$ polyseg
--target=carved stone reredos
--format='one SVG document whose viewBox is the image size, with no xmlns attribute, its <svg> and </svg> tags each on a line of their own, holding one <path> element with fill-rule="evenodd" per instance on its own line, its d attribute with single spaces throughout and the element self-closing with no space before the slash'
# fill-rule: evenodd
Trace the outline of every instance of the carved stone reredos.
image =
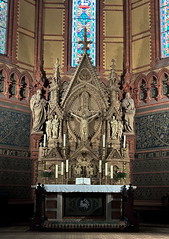
<svg viewBox="0 0 169 239">
<path fill-rule="evenodd" d="M 88 55 L 84 54 L 69 84 L 61 84 L 59 71 L 59 64 L 57 64 L 57 73 L 52 79 L 49 91 L 50 91 L 50 99 L 48 103 L 47 116 L 45 124 L 45 132 L 47 140 L 47 144 L 41 148 L 41 152 L 39 161 L 44 162 L 39 165 L 39 175 L 45 163 L 49 167 L 53 165 L 58 165 L 60 172 L 63 164 L 66 165 L 66 160 L 69 160 L 69 175 L 67 175 L 71 181 L 77 177 L 91 177 L 93 182 L 97 184 L 100 179 L 99 168 L 99 163 L 101 160 L 103 166 L 101 170 L 105 170 L 105 164 L 108 165 L 108 173 L 107 175 L 110 179 L 110 166 L 115 166 L 122 170 L 124 165 L 127 165 L 126 169 L 129 173 L 129 157 L 126 145 L 124 134 L 122 107 L 118 97 L 119 91 L 119 78 L 115 72 L 114 63 L 112 60 L 113 65 L 107 87 L 100 82 Z"/>
</svg>

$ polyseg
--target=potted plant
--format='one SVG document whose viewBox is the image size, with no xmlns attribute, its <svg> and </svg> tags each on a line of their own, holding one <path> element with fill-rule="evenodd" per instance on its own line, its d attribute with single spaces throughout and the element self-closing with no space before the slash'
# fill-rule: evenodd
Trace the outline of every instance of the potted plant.
<svg viewBox="0 0 169 239">
<path fill-rule="evenodd" d="M 53 171 L 50 169 L 46 169 L 44 170 L 43 170 L 41 174 L 43 178 L 44 177 L 51 177 L 53 175 Z"/>
<path fill-rule="evenodd" d="M 122 171 L 117 171 L 116 176 L 117 179 L 122 179 L 126 178 L 127 175 L 124 171 L 120 170 Z"/>
</svg>

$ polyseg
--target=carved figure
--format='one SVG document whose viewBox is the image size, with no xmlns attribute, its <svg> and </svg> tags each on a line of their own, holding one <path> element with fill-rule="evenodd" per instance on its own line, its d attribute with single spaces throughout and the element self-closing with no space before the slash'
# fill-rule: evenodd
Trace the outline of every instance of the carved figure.
<svg viewBox="0 0 169 239">
<path fill-rule="evenodd" d="M 122 136 L 123 130 L 123 125 L 121 120 L 118 120 L 118 139 L 120 140 Z"/>
<path fill-rule="evenodd" d="M 81 176 L 82 169 L 81 168 L 79 165 L 76 165 L 74 169 L 75 173 L 75 176 Z"/>
<path fill-rule="evenodd" d="M 42 99 L 42 93 L 40 89 L 31 97 L 30 103 L 30 107 L 32 112 L 33 124 L 32 129 L 32 133 L 34 132 L 38 132 L 42 130 L 43 125 L 46 119 L 46 110 L 45 108 L 46 104 L 46 100 L 44 99 Z"/>
<path fill-rule="evenodd" d="M 89 122 L 97 116 L 98 116 L 98 113 L 94 114 L 95 115 L 88 116 L 86 112 L 84 111 L 82 115 L 80 116 L 74 113 L 71 113 L 71 115 L 75 117 L 80 123 L 80 136 L 82 141 L 86 141 L 88 140 L 89 132 L 88 126 Z"/>
<path fill-rule="evenodd" d="M 117 122 L 116 117 L 117 116 L 113 115 L 112 120 L 110 122 L 111 133 L 111 137 L 112 139 L 116 139 L 117 138 L 118 128 L 118 120 Z"/>
<path fill-rule="evenodd" d="M 52 138 L 58 138 L 59 130 L 60 121 L 59 120 L 57 116 L 58 115 L 55 115 L 52 121 Z"/>
<path fill-rule="evenodd" d="M 89 165 L 87 169 L 87 176 L 90 177 L 94 175 L 94 170 L 93 165 Z"/>
<path fill-rule="evenodd" d="M 50 118 L 47 122 L 46 120 L 46 129 L 47 139 L 49 140 L 50 137 L 51 139 L 52 131 L 52 122 Z"/>
<path fill-rule="evenodd" d="M 127 93 L 126 94 L 125 98 L 122 102 L 122 107 L 124 114 L 124 128 L 126 132 L 128 132 L 133 133 L 134 131 L 134 122 L 135 108 L 134 101 L 131 97 L 129 92 Z"/>
</svg>

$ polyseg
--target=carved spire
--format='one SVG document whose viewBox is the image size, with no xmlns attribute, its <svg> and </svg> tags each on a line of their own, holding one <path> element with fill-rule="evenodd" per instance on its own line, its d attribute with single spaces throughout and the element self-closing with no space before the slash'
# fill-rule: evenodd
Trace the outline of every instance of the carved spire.
<svg viewBox="0 0 169 239">
<path fill-rule="evenodd" d="M 110 67 L 111 67 L 110 78 L 110 79 L 114 79 L 116 77 L 115 68 L 116 64 L 115 66 L 115 61 L 113 58 L 111 61 L 112 63 Z"/>
<path fill-rule="evenodd" d="M 82 41 L 77 42 L 80 44 L 83 44 L 82 50 L 84 50 L 84 54 L 87 54 L 87 50 L 89 50 L 89 49 L 88 45 L 92 43 L 92 41 L 87 41 L 87 29 L 85 26 L 84 31 L 84 40 Z"/>
<path fill-rule="evenodd" d="M 57 58 L 55 63 L 54 66 L 54 78 L 58 80 L 60 79 L 60 71 L 59 67 L 60 69 L 59 58 Z"/>
<path fill-rule="evenodd" d="M 115 66 L 115 61 L 113 58 L 111 62 L 112 62 L 112 63 L 110 67 L 111 67 L 110 75 L 109 82 L 109 86 L 110 90 L 114 90 L 112 89 L 116 90 L 119 90 L 119 84 L 118 86 L 119 82 L 119 78 L 117 74 L 116 75 Z"/>
</svg>

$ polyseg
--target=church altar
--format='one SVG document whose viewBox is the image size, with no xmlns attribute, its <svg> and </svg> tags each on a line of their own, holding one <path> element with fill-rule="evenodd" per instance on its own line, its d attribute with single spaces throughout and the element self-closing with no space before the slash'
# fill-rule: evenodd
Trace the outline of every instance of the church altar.
<svg viewBox="0 0 169 239">
<path fill-rule="evenodd" d="M 39 183 L 35 190 L 36 196 L 35 211 L 35 215 L 32 221 L 32 227 L 37 226 L 46 230 L 53 229 L 57 230 L 66 229 L 115 229 L 125 230 L 131 228 L 137 228 L 138 226 L 133 214 L 133 192 L 134 188 L 130 185 L 131 181 L 130 161 L 132 157 L 134 142 L 134 119 L 135 109 L 134 102 L 128 91 L 123 99 L 123 92 L 120 92 L 120 79 L 115 69 L 115 62 L 113 59 L 110 71 L 110 76 L 105 85 L 99 78 L 87 52 L 88 46 L 86 29 L 84 29 L 84 52 L 79 60 L 79 64 L 68 82 L 61 79 L 59 60 L 57 58 L 54 70 L 54 75 L 50 79 L 48 91 L 49 94 L 47 99 L 43 99 L 43 92 L 40 88 L 31 98 L 30 105 L 32 113 L 32 126 L 31 139 L 34 149 L 32 153 L 32 158 L 36 158 L 34 167 L 36 172 L 34 183 Z M 92 185 L 75 185 L 78 178 L 88 178 Z M 123 186 L 120 184 L 127 184 L 131 186 Z"/>
<path fill-rule="evenodd" d="M 135 188 L 130 185 L 125 186 L 121 185 L 42 185 L 38 184 L 38 186 L 34 186 L 36 197 L 34 218 L 32 219 L 31 228 L 40 228 L 44 230 L 72 230 L 76 229 L 81 230 L 138 230 L 138 222 L 134 215 L 133 206 L 133 192 Z"/>
</svg>

